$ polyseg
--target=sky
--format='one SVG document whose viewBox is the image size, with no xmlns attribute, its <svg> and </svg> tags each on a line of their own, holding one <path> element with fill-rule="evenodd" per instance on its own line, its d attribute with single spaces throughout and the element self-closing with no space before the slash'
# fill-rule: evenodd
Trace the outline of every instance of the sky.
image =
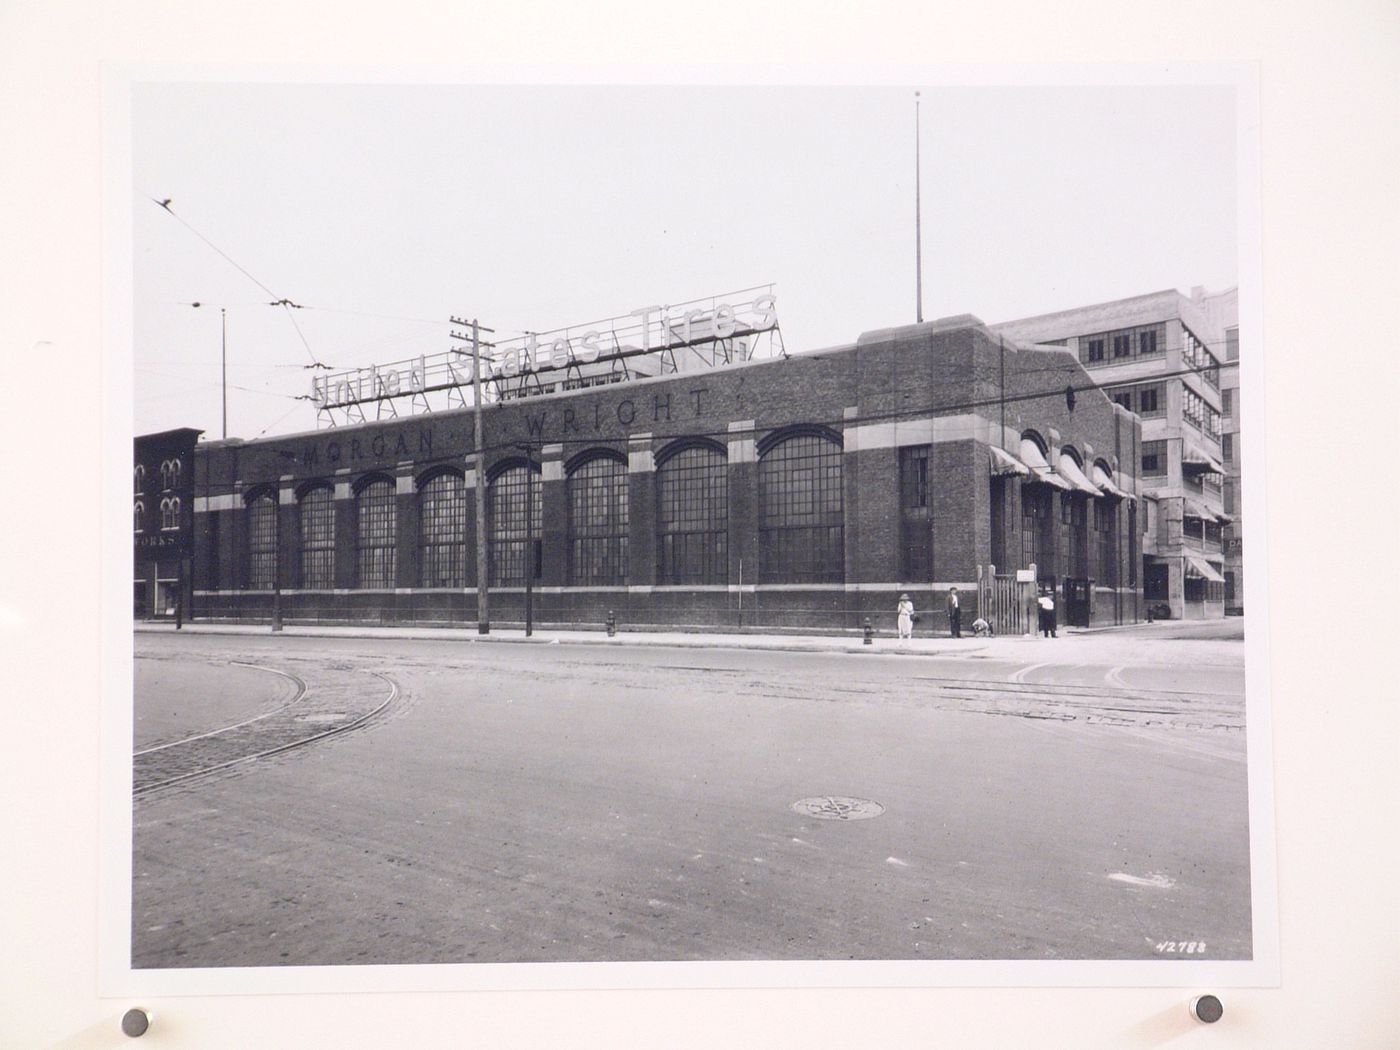
<svg viewBox="0 0 1400 1050">
<path fill-rule="evenodd" d="M 1237 283 L 1236 144 L 1233 88 L 1205 85 L 886 87 L 553 86 L 166 82 L 135 84 L 132 97 L 133 353 L 136 434 L 188 426 L 221 436 L 220 347 L 227 346 L 228 436 L 246 438 L 314 429 L 317 417 L 306 395 L 317 362 L 340 370 L 443 352 L 453 346 L 449 316 L 476 317 L 504 338 L 772 283 L 785 348 L 793 353 L 852 343 L 861 333 L 915 320 L 915 94 L 917 88 L 925 319 L 970 313 L 990 323 L 1170 288 L 1223 288 Z"/>
</svg>

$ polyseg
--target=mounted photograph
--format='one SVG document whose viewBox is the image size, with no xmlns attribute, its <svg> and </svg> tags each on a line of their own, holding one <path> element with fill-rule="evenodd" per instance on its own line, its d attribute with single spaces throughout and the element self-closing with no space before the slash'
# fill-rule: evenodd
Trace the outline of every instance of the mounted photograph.
<svg viewBox="0 0 1400 1050">
<path fill-rule="evenodd" d="M 1167 985 L 1271 980 L 1276 959 L 1259 462 L 1242 433 L 1262 420 L 1255 199 L 1244 195 L 1256 145 L 1241 129 L 1254 89 L 1238 70 L 1069 69 L 855 84 L 455 83 L 127 71 L 108 84 L 112 290 L 109 488 L 130 477 L 131 564 L 109 557 L 104 972 L 114 988 L 167 991 L 905 984 Z M 116 492 L 107 500 L 111 550 L 123 549 Z"/>
</svg>

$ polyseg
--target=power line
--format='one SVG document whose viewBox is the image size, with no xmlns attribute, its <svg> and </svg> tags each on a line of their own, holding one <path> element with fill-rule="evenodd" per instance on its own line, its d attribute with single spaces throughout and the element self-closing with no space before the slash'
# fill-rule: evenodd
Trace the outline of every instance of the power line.
<svg viewBox="0 0 1400 1050">
<path fill-rule="evenodd" d="M 147 195 L 148 199 L 174 218 L 209 247 L 270 296 L 274 299 L 269 305 L 279 305 L 283 306 L 312 362 L 310 368 L 329 368 L 316 358 L 299 326 L 291 315 L 290 308 L 297 305 L 285 296 L 280 296 L 235 260 L 226 252 L 172 209 L 172 198 L 160 199 Z"/>
</svg>

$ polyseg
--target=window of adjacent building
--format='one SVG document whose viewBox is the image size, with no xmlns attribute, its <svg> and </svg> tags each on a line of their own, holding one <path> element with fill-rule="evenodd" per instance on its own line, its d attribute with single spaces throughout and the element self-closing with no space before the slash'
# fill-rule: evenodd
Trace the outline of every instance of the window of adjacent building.
<svg viewBox="0 0 1400 1050">
<path fill-rule="evenodd" d="M 1139 414 L 1145 417 L 1162 415 L 1165 409 L 1163 401 L 1164 387 L 1160 383 L 1141 387 L 1138 391 Z"/>
<path fill-rule="evenodd" d="M 335 527 L 334 496 L 331 487 L 321 486 L 307 491 L 300 500 L 300 586 L 310 590 L 328 590 L 334 588 L 335 540 Z"/>
<path fill-rule="evenodd" d="M 179 529 L 180 497 L 165 497 L 160 502 L 161 530 L 172 530 Z"/>
<path fill-rule="evenodd" d="M 143 519 L 145 511 L 144 503 L 138 499 L 134 504 L 134 532 L 139 533 L 143 531 Z"/>
<path fill-rule="evenodd" d="M 618 585 L 626 583 L 628 570 L 628 464 L 618 459 L 600 456 L 586 461 L 570 473 L 566 482 L 569 510 L 569 579 L 573 585 Z"/>
<path fill-rule="evenodd" d="M 1222 528 L 1220 523 L 1213 521 L 1208 521 L 1204 523 L 1205 541 L 1217 544 L 1221 543 L 1222 539 Z"/>
<path fill-rule="evenodd" d="M 657 499 L 657 579 L 660 584 L 719 584 L 727 581 L 727 498 L 728 492 L 727 459 L 718 449 L 693 445 L 670 455 L 659 464 L 656 473 Z"/>
<path fill-rule="evenodd" d="M 1137 334 L 1138 347 L 1137 351 L 1139 356 L 1156 355 L 1160 350 L 1162 345 L 1164 333 L 1164 325 L 1155 325 L 1138 329 Z"/>
<path fill-rule="evenodd" d="M 1233 462 L 1234 452 L 1233 434 L 1221 434 L 1221 442 L 1222 458 L 1225 464 L 1230 464 Z"/>
<path fill-rule="evenodd" d="M 1226 360 L 1231 362 L 1239 360 L 1239 350 L 1238 327 L 1234 327 L 1225 329 L 1226 351 Z"/>
<path fill-rule="evenodd" d="M 1082 360 L 1086 363 L 1098 363 L 1105 360 L 1105 351 L 1106 337 L 1101 335 L 1086 337 L 1083 342 Z"/>
<path fill-rule="evenodd" d="M 423 483 L 418 492 L 419 520 L 420 584 L 425 587 L 450 588 L 464 587 L 466 582 L 466 502 L 464 478 L 454 471 L 446 471 L 433 476 Z"/>
<path fill-rule="evenodd" d="M 536 468 L 517 465 L 504 470 L 489 484 L 487 497 L 490 571 L 491 584 L 495 586 L 524 586 L 526 579 L 527 547 L 530 551 L 534 579 L 539 580 L 541 572 L 542 487 Z M 537 476 L 531 479 L 527 469 Z M 527 504 L 527 494 L 533 495 Z"/>
<path fill-rule="evenodd" d="M 760 579 L 764 582 L 841 582 L 844 578 L 844 524 L 842 452 L 840 445 L 821 435 L 801 434 L 786 438 L 767 450 L 759 460 L 759 503 Z"/>
<path fill-rule="evenodd" d="M 380 478 L 363 485 L 356 497 L 356 509 L 357 581 L 360 588 L 385 589 L 394 588 L 396 581 L 396 548 L 397 540 L 395 483 L 389 478 Z"/>
<path fill-rule="evenodd" d="M 1133 404 L 1134 400 L 1132 388 L 1124 388 L 1112 392 L 1112 398 L 1114 402 L 1120 405 L 1129 411 L 1133 411 Z"/>
<path fill-rule="evenodd" d="M 1236 511 L 1236 485 L 1233 479 L 1226 479 L 1223 488 L 1223 494 L 1222 498 L 1224 513 L 1233 515 Z"/>
<path fill-rule="evenodd" d="M 1146 476 L 1164 476 L 1167 472 L 1167 455 L 1166 442 L 1162 440 L 1142 442 L 1142 473 Z"/>
<path fill-rule="evenodd" d="M 1234 389 L 1226 389 L 1221 392 L 1222 402 L 1222 414 L 1228 418 L 1233 417 Z"/>
<path fill-rule="evenodd" d="M 1182 411 L 1183 420 L 1198 430 L 1204 431 L 1206 424 L 1206 406 L 1203 398 L 1189 387 L 1183 386 Z"/>
<path fill-rule="evenodd" d="M 1236 594 L 1236 574 L 1232 571 L 1227 570 L 1223 574 L 1225 579 L 1224 586 L 1224 596 L 1226 601 L 1231 601 L 1235 600 Z"/>
<path fill-rule="evenodd" d="M 933 577 L 929 473 L 930 445 L 899 448 L 900 552 L 901 556 L 900 580 L 913 582 L 931 582 Z"/>
<path fill-rule="evenodd" d="M 1115 360 L 1132 357 L 1132 332 L 1118 332 L 1112 334 L 1111 339 L 1113 357 Z"/>
<path fill-rule="evenodd" d="M 277 504 L 274 495 L 265 493 L 249 502 L 246 510 L 249 560 L 248 587 L 254 590 L 271 590 L 275 588 L 277 545 Z"/>
</svg>

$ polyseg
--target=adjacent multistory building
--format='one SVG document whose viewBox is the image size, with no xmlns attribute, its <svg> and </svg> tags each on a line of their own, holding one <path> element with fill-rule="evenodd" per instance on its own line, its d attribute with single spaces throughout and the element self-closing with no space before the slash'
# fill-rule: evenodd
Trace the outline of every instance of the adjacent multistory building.
<svg viewBox="0 0 1400 1050">
<path fill-rule="evenodd" d="M 1093 379 L 1116 402 L 1142 418 L 1142 444 L 1138 462 L 1144 493 L 1142 560 L 1143 596 L 1150 614 L 1184 619 L 1222 617 L 1228 605 L 1238 608 L 1242 573 L 1239 563 L 1238 392 L 1237 358 L 1238 308 L 1236 288 L 1209 294 L 1197 287 L 1188 296 L 1174 289 L 1007 322 L 992 329 L 1010 339 L 1071 350 Z"/>
</svg>

